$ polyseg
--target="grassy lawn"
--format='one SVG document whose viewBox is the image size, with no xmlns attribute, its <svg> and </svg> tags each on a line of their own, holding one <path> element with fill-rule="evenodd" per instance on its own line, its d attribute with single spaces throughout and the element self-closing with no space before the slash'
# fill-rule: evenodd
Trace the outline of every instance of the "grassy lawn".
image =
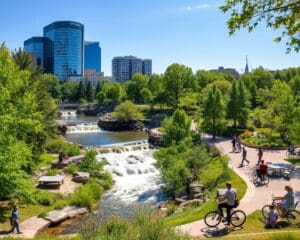
<svg viewBox="0 0 300 240">
<path fill-rule="evenodd" d="M 238 229 L 225 236 L 221 237 L 224 239 L 245 240 L 289 240 L 300 239 L 300 227 L 290 227 L 284 218 L 281 223 L 282 229 L 266 229 L 265 230 L 261 212 L 259 210 L 247 216 L 247 220 L 245 224 L 242 229 Z M 220 237 L 216 238 L 210 238 L 213 239 L 220 239 Z M 197 238 L 200 239 L 207 239 L 205 238 Z"/>
<path fill-rule="evenodd" d="M 216 209 L 216 204 L 214 198 L 216 195 L 216 188 L 224 188 L 226 180 L 219 182 L 217 186 L 212 189 L 209 194 L 211 199 L 206 202 L 198 207 L 191 207 L 182 211 L 173 214 L 165 218 L 164 221 L 165 226 L 176 226 L 195 221 L 201 219 L 203 219 L 205 215 L 208 211 Z M 230 169 L 228 167 L 227 170 L 229 175 L 229 179 L 234 187 L 238 192 L 238 198 L 241 199 L 244 195 L 246 191 L 247 186 L 243 179 L 242 179 Z M 220 162 L 214 161 L 210 163 L 205 171 L 205 176 L 211 176 L 216 175 L 219 170 L 220 172 Z"/>
<path fill-rule="evenodd" d="M 300 166 L 300 158 L 286 158 L 288 159 L 284 159 L 291 163 L 296 165 Z"/>
</svg>

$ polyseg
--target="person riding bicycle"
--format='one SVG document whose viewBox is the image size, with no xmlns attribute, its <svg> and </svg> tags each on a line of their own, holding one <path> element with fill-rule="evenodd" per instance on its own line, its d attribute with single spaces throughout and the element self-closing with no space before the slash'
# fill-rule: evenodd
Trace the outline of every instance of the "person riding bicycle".
<svg viewBox="0 0 300 240">
<path fill-rule="evenodd" d="M 280 200 L 280 202 L 276 204 L 276 206 L 281 212 L 284 217 L 287 211 L 287 210 L 292 209 L 294 206 L 294 196 L 292 187 L 288 186 L 285 186 L 285 190 L 288 192 L 283 196 L 279 197 L 275 197 L 272 199 L 276 200 Z"/>
<path fill-rule="evenodd" d="M 264 180 L 268 170 L 268 166 L 264 163 L 264 160 L 262 160 L 259 166 L 259 168 L 257 168 L 257 174 L 259 177 L 262 183 L 263 181 Z"/>
<path fill-rule="evenodd" d="M 221 203 L 218 204 L 218 208 L 221 216 L 223 217 L 223 208 L 226 208 L 226 215 L 227 225 L 229 225 L 231 221 L 231 209 L 235 207 L 236 205 L 237 192 L 236 190 L 232 188 L 232 184 L 229 182 L 227 182 L 226 185 L 227 190 L 226 191 L 224 195 L 218 197 L 218 201 L 223 203 Z M 227 200 L 224 203 L 223 201 Z"/>
</svg>

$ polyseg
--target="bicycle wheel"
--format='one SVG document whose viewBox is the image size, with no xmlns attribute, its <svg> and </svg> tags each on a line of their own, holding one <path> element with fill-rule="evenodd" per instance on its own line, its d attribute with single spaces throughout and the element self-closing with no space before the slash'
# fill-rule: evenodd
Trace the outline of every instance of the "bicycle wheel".
<svg viewBox="0 0 300 240">
<path fill-rule="evenodd" d="M 265 219 L 267 219 L 268 213 L 271 205 L 267 205 L 263 206 L 263 207 L 261 211 L 264 218 Z"/>
<path fill-rule="evenodd" d="M 246 214 L 241 210 L 238 210 L 234 211 L 231 215 L 231 224 L 236 227 L 242 226 L 245 223 L 246 219 Z"/>
<path fill-rule="evenodd" d="M 266 185 L 270 184 L 269 183 L 269 177 L 266 173 L 263 180 L 263 183 Z"/>
<path fill-rule="evenodd" d="M 300 225 L 300 212 L 296 210 L 289 210 L 286 217 L 288 221 L 291 225 Z"/>
<path fill-rule="evenodd" d="M 205 224 L 210 227 L 214 227 L 218 225 L 221 221 L 222 217 L 220 215 L 218 211 L 213 211 L 209 212 L 205 215 L 204 220 Z"/>
<path fill-rule="evenodd" d="M 253 182 L 256 182 L 258 179 L 258 175 L 256 169 L 255 172 L 254 170 L 252 174 L 253 180 Z"/>
</svg>

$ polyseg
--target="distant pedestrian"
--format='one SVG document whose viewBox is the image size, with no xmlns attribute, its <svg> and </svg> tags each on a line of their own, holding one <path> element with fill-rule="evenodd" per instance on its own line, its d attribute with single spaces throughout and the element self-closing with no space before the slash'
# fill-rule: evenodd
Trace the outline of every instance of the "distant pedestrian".
<svg viewBox="0 0 300 240">
<path fill-rule="evenodd" d="M 15 205 L 11 214 L 11 223 L 12 227 L 11 232 L 14 232 L 15 228 L 17 230 L 17 234 L 21 234 L 23 232 L 20 232 L 19 223 L 19 216 L 18 207 L 16 206 Z"/>
<path fill-rule="evenodd" d="M 262 160 L 263 154 L 263 152 L 261 148 L 259 148 L 258 151 L 258 160 L 257 165 L 259 165 Z"/>
<path fill-rule="evenodd" d="M 241 152 L 241 138 L 239 134 L 236 139 L 237 151 L 240 152 Z"/>
<path fill-rule="evenodd" d="M 248 164 L 249 166 L 249 160 L 247 160 L 247 151 L 245 147 L 243 147 L 242 154 L 242 160 L 241 165 L 242 167 L 245 160 Z"/>
<path fill-rule="evenodd" d="M 232 143 L 232 152 L 235 152 L 236 150 L 236 136 L 233 136 Z"/>
<path fill-rule="evenodd" d="M 59 155 L 59 163 L 62 163 L 64 159 L 64 155 L 63 152 L 60 152 Z"/>
</svg>

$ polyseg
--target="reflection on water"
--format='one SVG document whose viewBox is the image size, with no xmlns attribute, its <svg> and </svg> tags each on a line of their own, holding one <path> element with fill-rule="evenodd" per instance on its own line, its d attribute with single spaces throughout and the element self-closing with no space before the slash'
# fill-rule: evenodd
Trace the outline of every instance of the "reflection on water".
<svg viewBox="0 0 300 240">
<path fill-rule="evenodd" d="M 74 133 L 67 133 L 65 137 L 68 141 L 80 144 L 87 147 L 88 146 L 95 146 L 113 144 L 117 143 L 133 141 L 146 140 L 147 136 L 145 132 L 140 132 L 126 131 L 118 132 L 102 131 L 98 131 L 100 132 L 96 132 Z"/>
</svg>

